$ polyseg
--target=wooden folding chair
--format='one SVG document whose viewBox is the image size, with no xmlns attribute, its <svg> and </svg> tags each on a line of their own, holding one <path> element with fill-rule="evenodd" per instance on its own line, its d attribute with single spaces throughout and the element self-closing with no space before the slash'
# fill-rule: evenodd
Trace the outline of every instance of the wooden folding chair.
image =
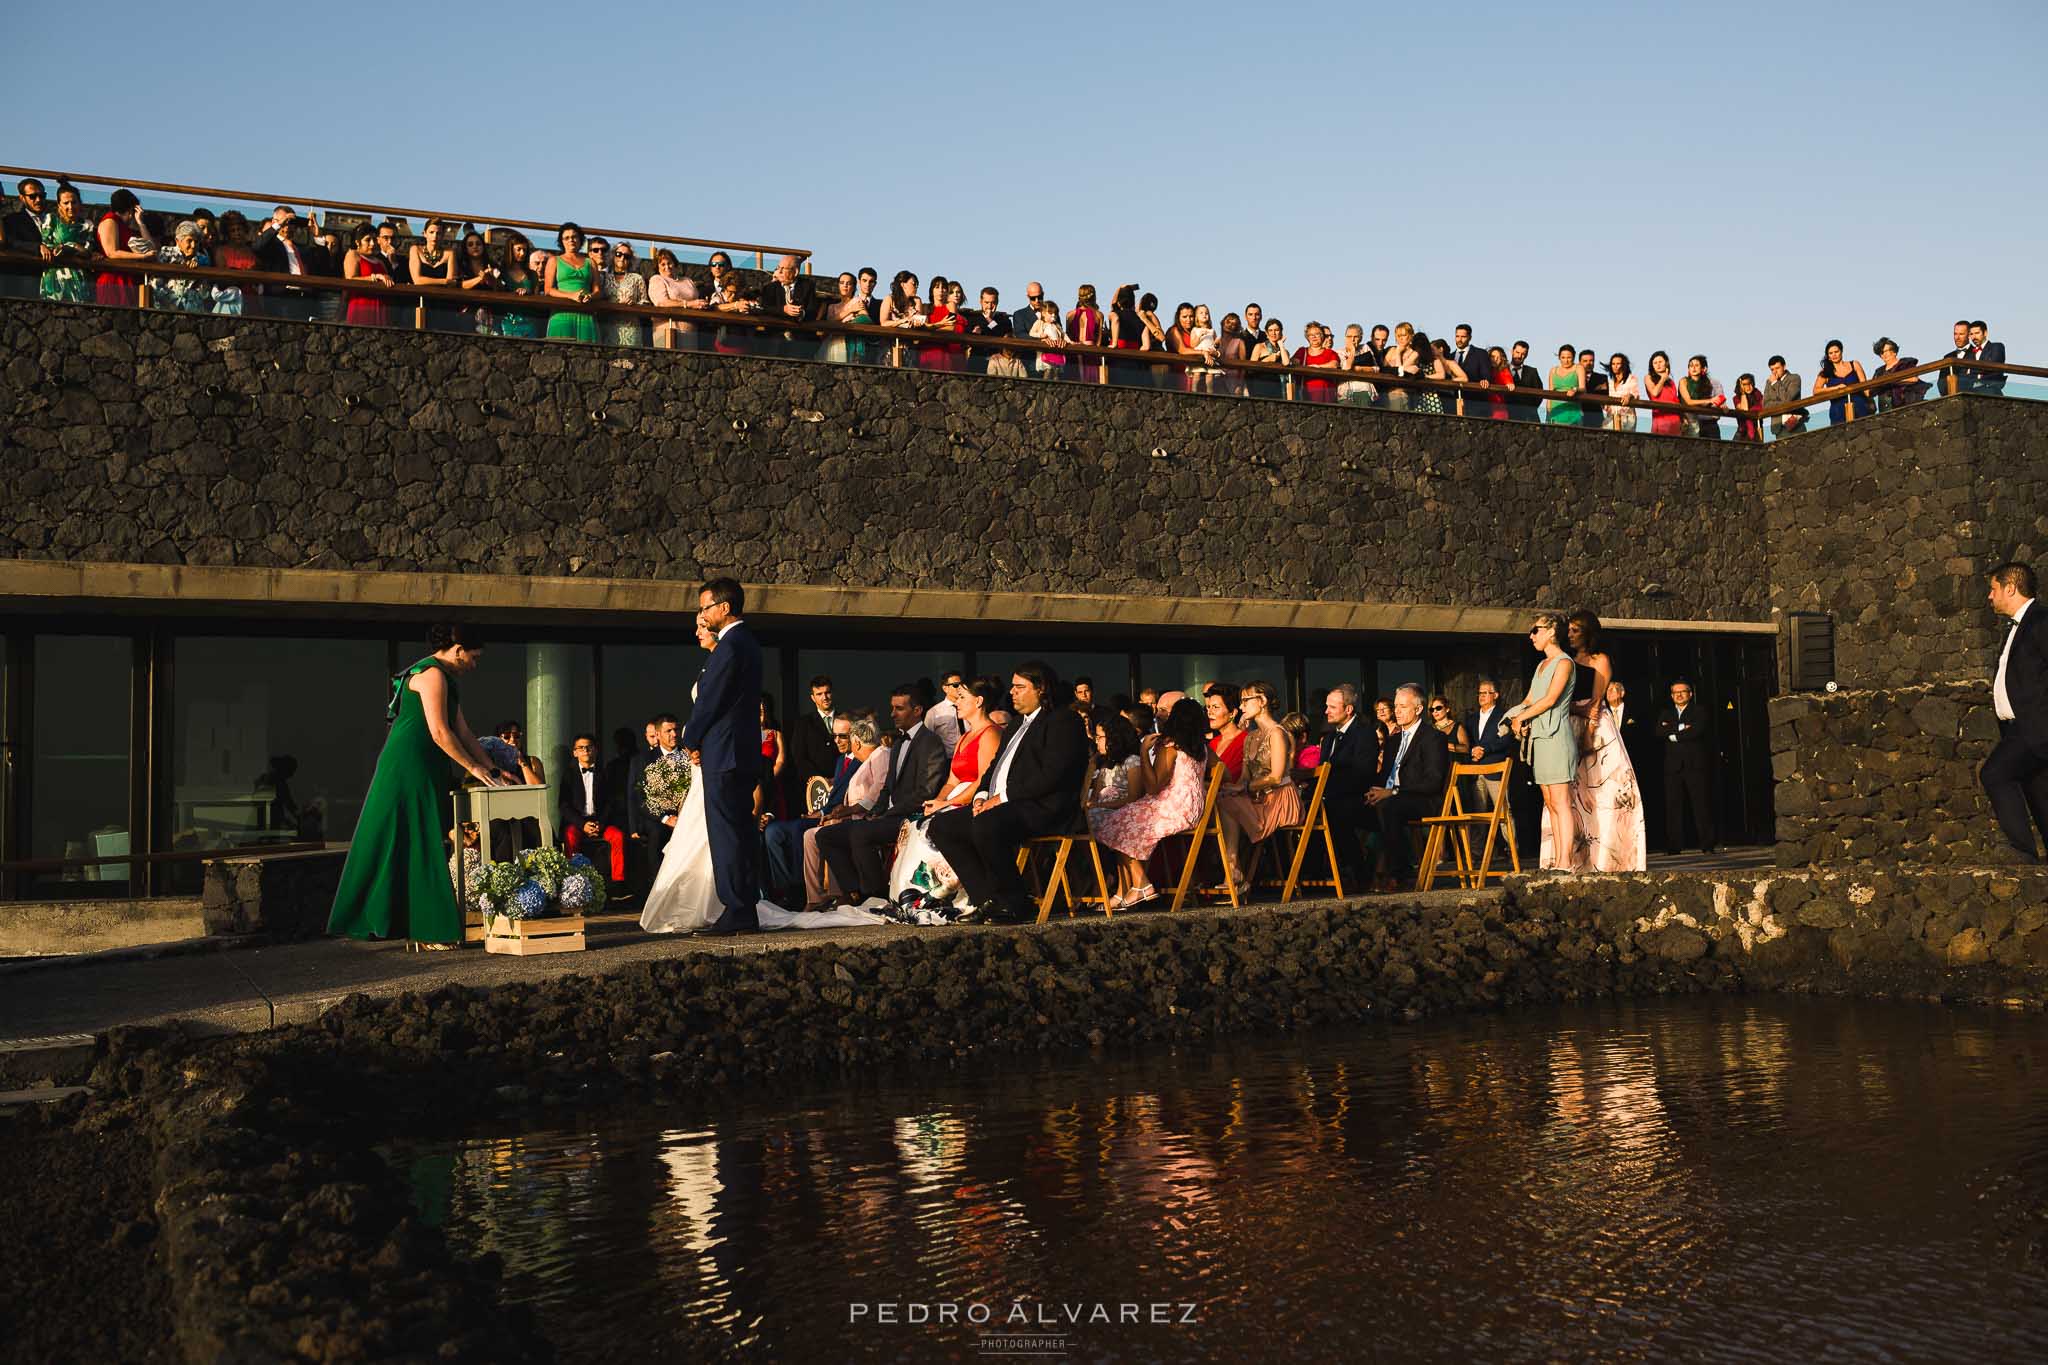
<svg viewBox="0 0 2048 1365">
<path fill-rule="evenodd" d="M 1297 890 L 1303 888 L 1331 888 L 1339 899 L 1344 895 L 1335 849 L 1335 842 L 1323 804 L 1331 766 L 1324 762 L 1316 769 L 1315 779 L 1302 821 L 1298 824 L 1278 827 L 1274 832 L 1275 839 L 1284 834 L 1294 836 L 1293 852 L 1284 881 L 1277 876 L 1259 884 L 1281 886 L 1281 904 L 1289 903 Z M 1303 879 L 1301 873 L 1307 852 L 1319 834 L 1329 863 L 1330 875 L 1328 879 Z"/>
<path fill-rule="evenodd" d="M 1228 844 L 1217 809 L 1218 794 L 1226 774 L 1225 764 L 1213 762 L 1210 770 L 1202 813 L 1192 832 L 1188 851 L 1170 907 L 1170 911 L 1178 911 L 1182 906 L 1191 885 L 1205 835 L 1213 832 L 1221 861 L 1224 888 L 1233 907 L 1240 905 Z"/>
<path fill-rule="evenodd" d="M 1056 895 L 1064 897 L 1071 917 L 1083 901 L 1102 905 L 1106 917 L 1114 917 L 1097 840 L 1086 828 L 1085 805 L 1088 775 L 1084 769 L 1083 786 L 1083 812 L 1078 820 L 1082 828 L 1065 834 L 1038 836 L 1026 840 L 1018 850 L 1017 871 L 1024 873 L 1034 849 L 1054 849 L 1053 863 L 1043 890 L 1039 893 L 1037 923 L 1046 923 Z M 1098 887 L 1097 895 L 1076 895 L 1069 881 L 1068 868 L 1073 849 L 1077 844 L 1087 846 Z"/>
<path fill-rule="evenodd" d="M 1503 880 L 1511 870 L 1494 871 L 1491 865 L 1498 836 L 1507 821 L 1508 779 L 1515 760 L 1511 756 L 1491 764 L 1452 764 L 1441 814 L 1419 822 L 1429 831 L 1418 873 L 1416 891 L 1430 890 L 1441 877 L 1455 877 L 1460 887 L 1471 889 L 1483 887 L 1489 877 Z M 1460 794 L 1460 779 L 1471 777 L 1483 781 L 1498 780 L 1497 796 L 1488 812 L 1465 812 Z M 1505 840 L 1513 873 L 1520 873 L 1519 855 L 1509 826 L 1510 836 Z M 1448 869 L 1441 866 L 1448 835 L 1454 835 L 1455 864 Z M 1481 855 L 1475 861 L 1472 845 L 1473 831 L 1484 828 L 1485 838 Z"/>
</svg>

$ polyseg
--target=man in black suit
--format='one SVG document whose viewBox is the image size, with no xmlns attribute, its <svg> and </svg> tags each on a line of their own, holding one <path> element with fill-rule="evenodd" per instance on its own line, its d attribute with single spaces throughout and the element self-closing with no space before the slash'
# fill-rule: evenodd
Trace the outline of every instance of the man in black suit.
<svg viewBox="0 0 2048 1365">
<path fill-rule="evenodd" d="M 2048 622 L 2031 610 L 2038 583 L 2028 564 L 2011 562 L 1991 571 L 1988 600 L 1995 613 L 2012 621 L 2003 641 L 1993 681 L 1993 706 L 2002 736 L 1981 767 L 1980 778 L 1998 823 L 2010 844 L 2029 862 L 2040 862 L 2034 836 L 2035 825 L 2048 837 Z"/>
<path fill-rule="evenodd" d="M 1511 420 L 1537 422 L 1542 419 L 1542 401 L 1540 397 L 1520 397 L 1520 392 L 1532 390 L 1539 394 L 1546 388 L 1545 381 L 1535 368 L 1526 363 L 1530 348 L 1525 339 L 1514 342 L 1510 352 L 1510 366 L 1517 397 L 1509 398 L 1507 405 Z"/>
<path fill-rule="evenodd" d="M 927 831 L 930 841 L 950 862 L 982 923 L 1023 923 L 1035 917 L 1029 890 L 1017 865 L 1017 852 L 1029 838 L 1074 830 L 1081 815 L 1081 788 L 1089 756 L 1083 720 L 1068 707 L 1051 704 L 1056 678 L 1044 663 L 1028 662 L 1014 670 L 1010 690 L 1012 722 L 1002 748 L 985 773 L 970 808 L 941 811 L 932 818 Z"/>
<path fill-rule="evenodd" d="M 847 906 L 873 911 L 886 910 L 890 859 L 903 821 L 923 815 L 924 804 L 938 795 L 950 759 L 938 737 L 924 722 L 923 696 L 915 684 L 905 682 L 892 689 L 889 703 L 892 717 L 901 734 L 889 748 L 887 776 L 872 818 L 821 825 L 816 843 Z"/>
<path fill-rule="evenodd" d="M 586 850 L 587 845 L 601 841 L 606 847 L 593 861 L 609 865 L 609 879 L 614 885 L 626 881 L 625 852 L 628 840 L 618 824 L 618 803 L 604 770 L 598 766 L 598 740 L 593 734 L 577 734 L 572 745 L 573 764 L 564 775 L 558 793 L 558 822 L 565 850 L 572 855 Z"/>
<path fill-rule="evenodd" d="M 762 285 L 755 297 L 758 310 L 765 316 L 793 321 L 802 321 L 814 316 L 816 300 L 813 279 L 799 272 L 799 261 L 795 255 L 784 255 L 780 259 L 769 280 Z"/>
<path fill-rule="evenodd" d="M 1379 781 L 1365 796 L 1380 824 L 1382 873 L 1379 890 L 1404 890 L 1414 871 L 1408 821 L 1440 814 L 1449 774 L 1449 752 L 1439 732 L 1422 721 L 1427 697 L 1419 684 L 1405 683 L 1397 689 L 1393 702 L 1397 732 L 1388 737 L 1387 751 Z"/>
<path fill-rule="evenodd" d="M 818 674 L 809 681 L 809 706 L 800 706 L 785 728 L 793 790 L 800 795 L 812 777 L 833 777 L 841 752 L 834 739 L 834 697 L 832 680 L 828 675 Z"/>
<path fill-rule="evenodd" d="M 724 911 L 705 932 L 719 936 L 760 930 L 756 905 L 761 896 L 755 864 L 760 832 L 753 816 L 753 803 L 761 766 L 760 717 L 762 651 L 743 619 L 745 593 L 737 580 L 720 576 L 700 587 L 696 627 L 714 633 L 717 642 L 700 681 L 690 720 L 679 741 L 704 786 L 703 809 L 716 893 Z"/>
<path fill-rule="evenodd" d="M 1012 315 L 999 311 L 1000 293 L 995 287 L 985 287 L 979 292 L 979 309 L 963 310 L 960 316 L 967 335 L 1009 339 L 1015 334 Z M 1014 353 L 997 349 L 983 348 L 974 353 L 974 369 L 986 372 L 992 358 L 998 355 L 1010 355 Z"/>
<path fill-rule="evenodd" d="M 1492 764 L 1515 755 L 1518 743 L 1503 719 L 1505 708 L 1501 707 L 1498 685 L 1492 678 L 1481 678 L 1477 686 L 1477 709 L 1465 717 L 1464 728 L 1470 742 L 1469 757 L 1473 763 Z M 1505 796 L 1489 780 L 1475 778 L 1473 810 L 1488 811 Z"/>
<path fill-rule="evenodd" d="M 1043 297 L 1043 287 L 1040 282 L 1032 281 L 1025 286 L 1026 306 L 1011 313 L 1012 335 L 1021 338 L 1030 338 L 1032 326 L 1039 321 L 1039 310 Z"/>
<path fill-rule="evenodd" d="M 2000 364 L 2006 363 L 2006 351 L 2003 343 L 1989 341 L 1987 322 L 1978 320 L 1970 323 L 1968 335 L 1970 358 Z M 1997 394 L 2004 394 L 2006 376 L 2002 371 L 1975 371 L 1969 386 L 1975 392 Z"/>
<path fill-rule="evenodd" d="M 1664 709 L 1657 726 L 1659 747 L 1663 752 L 1667 852 L 1682 852 L 1685 808 L 1689 802 L 1702 851 L 1712 854 L 1716 845 L 1711 773 L 1714 751 L 1705 707 L 1695 704 L 1694 691 L 1688 679 L 1678 679 L 1670 686 L 1671 706 Z"/>
<path fill-rule="evenodd" d="M 649 868 L 658 866 L 676 818 L 674 814 L 658 815 L 648 809 L 642 790 L 642 780 L 647 766 L 655 760 L 679 752 L 681 730 L 678 718 L 672 713 L 663 712 L 648 723 L 653 738 L 648 747 L 633 755 L 626 765 L 625 786 L 619 798 L 625 805 L 625 827 L 631 841 L 640 847 L 644 865 Z"/>
<path fill-rule="evenodd" d="M 26 176 L 17 183 L 17 195 L 20 207 L 0 219 L 0 239 L 8 251 L 36 255 L 40 253 L 43 231 L 54 214 L 41 180 Z"/>
<path fill-rule="evenodd" d="M 1327 692 L 1324 713 L 1330 727 L 1320 738 L 1321 760 L 1332 768 L 1324 792 L 1324 808 L 1336 846 L 1340 875 L 1353 895 L 1366 891 L 1371 875 L 1364 859 L 1363 837 L 1374 821 L 1366 804 L 1366 793 L 1375 783 L 1379 766 L 1379 745 L 1375 722 L 1358 714 L 1359 689 L 1346 682 Z"/>
<path fill-rule="evenodd" d="M 1474 345 L 1472 338 L 1472 330 L 1469 323 L 1458 323 L 1454 329 L 1451 357 L 1464 372 L 1468 380 L 1475 382 L 1491 382 L 1491 372 L 1485 348 Z"/>
<path fill-rule="evenodd" d="M 325 249 L 316 242 L 299 242 L 299 223 L 295 210 L 280 204 L 262 228 L 254 248 L 259 269 L 270 273 L 303 276 L 337 276 L 340 272 Z M 270 315 L 304 321 L 314 317 L 316 295 L 288 286 L 270 286 L 265 294 L 264 308 Z"/>
</svg>

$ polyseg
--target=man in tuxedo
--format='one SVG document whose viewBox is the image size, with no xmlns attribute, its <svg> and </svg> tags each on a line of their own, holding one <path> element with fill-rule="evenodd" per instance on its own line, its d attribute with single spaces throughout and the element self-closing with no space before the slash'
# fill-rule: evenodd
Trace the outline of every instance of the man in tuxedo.
<svg viewBox="0 0 2048 1365">
<path fill-rule="evenodd" d="M 301 246 L 295 239 L 298 234 L 298 218 L 292 207 L 279 205 L 262 228 L 254 248 L 259 268 L 270 273 L 296 275 L 335 275 L 339 273 L 323 248 L 313 242 Z M 314 298 L 302 290 L 286 286 L 274 286 L 265 294 L 264 307 L 271 315 L 297 320 L 311 320 L 315 310 Z"/>
<path fill-rule="evenodd" d="M 818 831 L 817 844 L 845 905 L 873 911 L 887 909 L 889 864 L 903 821 L 922 815 L 924 803 L 937 796 L 951 759 L 935 732 L 925 724 L 925 697 L 915 683 L 905 682 L 891 690 L 890 713 L 902 735 L 888 749 L 888 774 L 872 818 L 825 823 Z"/>
<path fill-rule="evenodd" d="M 1972 358 L 1971 347 L 1971 323 L 1967 320 L 1957 320 L 1952 325 L 1953 350 L 1943 354 L 1943 359 L 1967 360 Z M 1970 370 L 1959 367 L 1951 371 L 1945 385 L 1947 392 L 1973 391 L 1976 377 Z"/>
<path fill-rule="evenodd" d="M 607 783 L 605 772 L 598 765 L 598 740 L 593 734 L 578 734 L 572 745 L 573 766 L 564 774 L 558 793 L 558 822 L 565 850 L 572 855 L 583 851 L 587 844 L 600 841 L 607 845 L 610 881 L 615 885 L 626 881 L 625 853 L 628 840 L 618 825 L 615 794 Z"/>
<path fill-rule="evenodd" d="M 1657 727 L 1658 743 L 1663 755 L 1667 851 L 1674 854 L 1683 851 L 1684 813 L 1689 802 L 1702 851 L 1712 854 L 1716 845 L 1711 770 L 1714 754 L 1705 706 L 1697 705 L 1690 680 L 1680 678 L 1670 686 L 1671 705 L 1660 716 Z"/>
<path fill-rule="evenodd" d="M 766 854 L 763 894 L 786 906 L 802 906 L 803 882 L 803 842 L 805 833 L 819 826 L 819 818 L 806 813 L 797 817 L 771 821 L 763 829 L 763 843 Z M 852 721 L 849 717 L 833 716 L 834 743 L 837 754 L 830 775 L 833 785 L 822 810 L 838 810 L 846 804 L 848 788 L 859 764 L 852 751 Z"/>
<path fill-rule="evenodd" d="M 1032 335 L 1031 329 L 1039 320 L 1039 311 L 1043 298 L 1043 287 L 1040 282 L 1032 281 L 1025 286 L 1026 306 L 1011 313 L 1012 336 L 1025 339 Z"/>
<path fill-rule="evenodd" d="M 1088 760 L 1088 744 L 1082 721 L 1071 709 L 1051 704 L 1056 679 L 1046 664 L 1028 661 L 1012 674 L 1010 693 L 1013 721 L 997 756 L 985 773 L 970 808 L 940 811 L 927 826 L 928 839 L 949 860 L 982 923 L 1024 923 L 1035 916 L 1029 890 L 1017 865 L 1017 852 L 1029 838 L 1073 830 L 1079 820 L 1082 783 Z"/>
<path fill-rule="evenodd" d="M 1336 846 L 1340 876 L 1355 895 L 1367 890 L 1370 874 L 1364 858 L 1363 838 L 1373 821 L 1364 797 L 1376 780 L 1379 763 L 1379 747 L 1374 721 L 1358 717 L 1359 690 L 1351 683 L 1342 683 L 1325 694 L 1325 717 L 1330 728 L 1320 738 L 1321 760 L 1332 768 L 1324 790 L 1324 808 Z"/>
<path fill-rule="evenodd" d="M 809 706 L 800 706 L 785 729 L 792 789 L 800 795 L 813 777 L 833 777 L 842 750 L 836 743 L 833 683 L 828 675 L 818 674 L 809 681 Z"/>
<path fill-rule="evenodd" d="M 1517 396 L 1509 399 L 1507 405 L 1511 420 L 1537 422 L 1542 420 L 1542 401 L 1540 397 L 1520 397 L 1524 391 L 1534 391 L 1539 395 L 1546 387 L 1544 379 L 1535 368 L 1527 363 L 1530 347 L 1526 340 L 1516 340 L 1510 350 L 1510 367 Z"/>
<path fill-rule="evenodd" d="M 1970 358 L 2000 364 L 2006 363 L 2006 351 L 2003 343 L 1989 341 L 1987 322 L 1978 320 L 1969 323 L 1968 346 Z M 2003 395 L 2007 378 L 2003 372 L 1986 370 L 1973 372 L 1970 388 L 1976 392 Z"/>
<path fill-rule="evenodd" d="M 1980 779 L 1999 825 L 2010 844 L 2029 862 L 2041 861 L 2033 833 L 2037 825 L 2048 839 L 2048 622 L 2032 610 L 2038 582 L 2029 564 L 2010 562 L 1991 572 L 1988 601 L 1994 611 L 2011 622 L 2002 643 L 1993 681 L 1993 703 L 2001 737 L 1981 767 Z"/>
<path fill-rule="evenodd" d="M 1482 678 L 1477 685 L 1477 710 L 1465 717 L 1464 728 L 1470 743 L 1469 758 L 1474 763 L 1492 764 L 1515 755 L 1518 746 L 1508 726 L 1503 723 L 1504 709 L 1499 705 L 1500 697 L 1497 683 L 1492 678 Z M 1488 811 L 1503 800 L 1505 795 L 1490 780 L 1476 780 L 1474 810 Z"/>
<path fill-rule="evenodd" d="M 1440 813 L 1449 774 L 1449 752 L 1434 729 L 1422 721 L 1427 698 L 1420 684 L 1404 683 L 1396 691 L 1393 703 L 1397 731 L 1387 739 L 1388 752 L 1378 784 L 1366 792 L 1366 800 L 1377 819 L 1381 838 L 1381 890 L 1404 890 L 1413 873 L 1413 859 L 1407 822 Z"/>
<path fill-rule="evenodd" d="M 762 664 L 761 649 L 743 620 L 744 591 L 736 579 L 715 578 L 700 588 L 697 624 L 713 632 L 717 642 L 700 682 L 692 716 L 680 740 L 683 750 L 699 768 L 698 779 L 704 783 L 704 809 L 715 887 L 724 912 L 706 931 L 719 936 L 757 930 L 759 889 L 754 862 L 758 833 L 752 810 L 761 759 L 759 726 Z"/>
</svg>

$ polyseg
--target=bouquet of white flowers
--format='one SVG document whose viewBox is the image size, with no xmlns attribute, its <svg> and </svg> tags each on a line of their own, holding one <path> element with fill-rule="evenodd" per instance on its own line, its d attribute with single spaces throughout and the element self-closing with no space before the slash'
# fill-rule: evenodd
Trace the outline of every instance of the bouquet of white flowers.
<svg viewBox="0 0 2048 1365">
<path fill-rule="evenodd" d="M 678 813 L 691 787 L 692 771 L 686 759 L 679 752 L 661 756 L 648 763 L 641 780 L 641 791 L 648 810 L 658 817 Z"/>
</svg>

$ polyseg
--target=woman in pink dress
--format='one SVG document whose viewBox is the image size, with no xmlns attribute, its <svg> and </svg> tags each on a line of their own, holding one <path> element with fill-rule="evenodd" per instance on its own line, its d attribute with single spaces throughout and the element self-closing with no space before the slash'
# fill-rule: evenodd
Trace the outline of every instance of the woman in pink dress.
<svg viewBox="0 0 2048 1365">
<path fill-rule="evenodd" d="M 1200 818 L 1205 797 L 1208 721 L 1202 704 L 1185 697 L 1173 706 L 1160 734 L 1145 737 L 1132 785 L 1137 797 L 1112 809 L 1090 811 L 1090 827 L 1099 844 L 1120 856 L 1119 888 L 1131 888 L 1112 897 L 1111 909 L 1129 909 L 1159 895 L 1145 877 L 1144 864 L 1162 838 L 1192 830 Z"/>
<path fill-rule="evenodd" d="M 1104 345 L 1105 319 L 1099 306 L 1095 287 L 1091 284 L 1081 284 L 1077 290 L 1075 308 L 1066 316 L 1064 331 L 1068 340 L 1081 345 L 1100 347 Z M 1080 357 L 1075 378 L 1086 383 L 1100 382 L 1100 360 Z"/>
<path fill-rule="evenodd" d="M 1579 758 L 1570 794 L 1574 809 L 1576 859 L 1567 865 L 1580 872 L 1640 872 L 1646 870 L 1645 820 L 1636 775 L 1605 697 L 1612 674 L 1611 658 L 1601 649 L 1601 625 L 1593 612 L 1580 610 L 1567 617 L 1567 639 L 1577 665 L 1592 672 L 1590 695 L 1573 702 L 1571 722 L 1580 735 Z"/>
</svg>

